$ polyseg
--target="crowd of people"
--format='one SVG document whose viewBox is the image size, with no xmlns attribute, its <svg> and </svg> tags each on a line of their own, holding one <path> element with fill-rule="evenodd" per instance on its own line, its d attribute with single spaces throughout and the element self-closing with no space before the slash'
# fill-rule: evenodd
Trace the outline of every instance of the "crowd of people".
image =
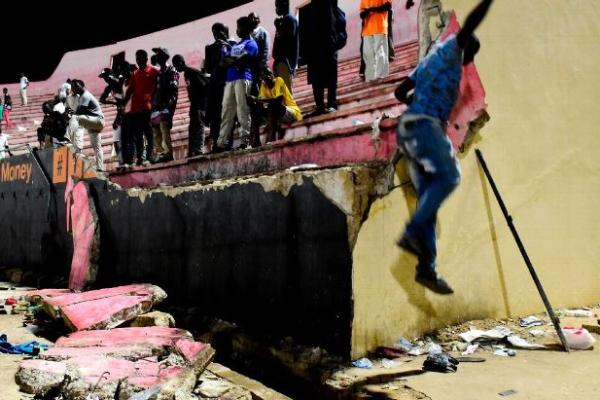
<svg viewBox="0 0 600 400">
<path fill-rule="evenodd" d="M 238 18 L 236 25 L 237 40 L 231 39 L 228 26 L 216 22 L 212 27 L 214 42 L 205 47 L 205 58 L 200 69 L 189 67 L 181 54 L 171 58 L 168 48 L 156 47 L 150 60 L 145 50 L 137 50 L 135 65 L 130 64 L 122 57 L 113 60 L 112 68 L 105 68 L 100 75 L 107 85 L 98 101 L 79 79 L 69 80 L 60 87 L 53 104 L 43 106 L 45 118 L 38 132 L 40 145 L 45 147 L 69 142 L 79 152 L 82 147 L 84 130 L 88 131 L 95 154 L 97 170 L 105 169 L 99 132 L 104 128 L 104 115 L 99 104 L 116 105 L 117 115 L 113 124 L 113 141 L 120 167 L 173 161 L 172 126 L 178 99 L 180 74 L 184 76 L 189 98 L 188 157 L 232 150 L 234 130 L 238 131 L 239 143 L 236 149 L 249 149 L 261 145 L 261 128 L 265 125 L 265 142 L 283 139 L 286 125 L 302 120 L 304 116 L 293 97 L 293 82 L 300 54 L 307 64 L 308 80 L 313 89 L 315 108 L 304 117 L 312 117 L 337 111 L 337 75 L 338 51 L 346 45 L 347 37 L 345 15 L 334 0 L 314 2 L 303 9 L 302 23 L 304 27 L 300 29 L 298 20 L 290 11 L 289 0 L 275 0 L 275 36 L 272 42 L 258 15 L 254 13 Z M 389 53 L 389 37 L 392 0 L 361 0 L 360 10 L 363 21 L 363 42 L 361 46 L 365 68 L 364 79 L 368 81 L 386 77 Z M 21 76 L 21 96 L 25 105 L 28 80 Z M 300 47 L 300 32 L 306 45 Z M 207 126 L 211 134 L 205 138 L 204 131 Z M 66 124 L 65 132 L 57 131 Z M 72 85 L 77 81 L 77 91 Z"/>
<path fill-rule="evenodd" d="M 181 55 L 174 56 L 171 64 L 168 49 L 153 48 L 155 65 L 148 65 L 148 54 L 143 49 L 136 52 L 136 67 L 122 61 L 99 74 L 108 84 L 99 101 L 76 79 L 62 85 L 55 100 L 43 104 L 45 117 L 40 128 L 40 144 L 46 146 L 52 143 L 70 143 L 79 151 L 83 145 L 83 129 L 89 133 L 98 169 L 103 169 L 100 135 L 105 123 L 100 103 L 117 105 L 117 116 L 113 125 L 122 163 L 127 166 L 137 156 L 137 164 L 173 160 L 173 149 L 170 133 L 178 97 L 179 74 L 183 72 L 190 101 L 189 156 L 200 154 L 204 145 L 204 126 L 210 126 L 211 152 L 216 153 L 231 149 L 234 126 L 239 125 L 240 150 L 260 145 L 260 128 L 263 121 L 268 123 L 266 142 L 281 139 L 285 133 L 281 125 L 301 120 L 303 116 L 293 97 L 293 79 L 300 52 L 307 64 L 308 82 L 312 85 L 316 108 L 308 115 L 313 116 L 336 111 L 337 53 L 346 43 L 345 17 L 336 0 L 313 1 L 300 19 L 311 28 L 299 30 L 305 36 L 300 42 L 311 44 L 299 49 L 298 20 L 289 12 L 289 0 L 275 0 L 277 14 L 275 39 L 270 53 L 269 33 L 260 26 L 260 18 L 254 13 L 237 19 L 237 42 L 230 38 L 227 26 L 218 22 L 211 27 L 215 41 L 206 47 L 204 64 L 200 70 L 188 66 Z M 410 177 L 418 198 L 417 207 L 396 245 L 417 257 L 416 281 L 439 294 L 450 294 L 454 291 L 437 272 L 436 215 L 441 205 L 460 183 L 461 173 L 454 149 L 445 131 L 450 115 L 458 100 L 463 67 L 472 63 L 481 46 L 474 32 L 486 16 L 494 0 L 480 0 L 458 32 L 434 44 L 412 73 L 396 89 L 396 99 L 409 106 L 398 121 L 397 143 L 406 158 Z M 381 79 L 388 75 L 391 44 L 391 0 L 361 0 L 362 38 L 361 48 L 363 65 L 359 73 L 367 81 Z M 0 104 L 0 113 L 8 123 L 12 100 L 4 88 L 4 97 Z M 21 78 L 21 99 L 25 105 L 28 82 L 23 74 Z M 7 150 L 7 138 L 0 134 L 0 159 Z M 272 70 L 267 64 L 270 54 L 274 61 Z M 407 10 L 415 4 L 412 0 L 406 0 Z"/>
</svg>

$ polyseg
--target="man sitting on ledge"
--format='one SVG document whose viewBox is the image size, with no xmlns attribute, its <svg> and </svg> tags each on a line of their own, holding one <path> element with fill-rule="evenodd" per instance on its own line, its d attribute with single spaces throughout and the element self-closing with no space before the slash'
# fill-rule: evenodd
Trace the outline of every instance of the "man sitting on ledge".
<svg viewBox="0 0 600 400">
<path fill-rule="evenodd" d="M 248 96 L 248 102 L 252 111 L 252 117 L 251 136 L 252 146 L 260 146 L 259 131 L 262 119 L 266 117 L 269 124 L 269 128 L 265 142 L 274 141 L 277 133 L 277 140 L 283 139 L 286 130 L 281 127 L 282 123 L 291 123 L 302 120 L 302 115 L 300 110 L 282 77 L 275 77 L 272 71 L 268 68 L 264 68 L 261 77 L 261 85 L 258 97 Z"/>
</svg>

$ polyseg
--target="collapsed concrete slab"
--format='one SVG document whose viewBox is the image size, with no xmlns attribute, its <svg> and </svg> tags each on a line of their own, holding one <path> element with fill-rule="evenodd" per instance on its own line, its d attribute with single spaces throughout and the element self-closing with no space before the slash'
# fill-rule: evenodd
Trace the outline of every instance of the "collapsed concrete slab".
<svg viewBox="0 0 600 400">
<path fill-rule="evenodd" d="M 53 388 L 60 386 L 63 382 L 67 373 L 67 365 L 60 362 L 44 360 L 26 360 L 21 363 L 18 372 L 15 377 L 16 382 L 23 392 L 32 394 L 39 393 L 44 393 Z"/>
<path fill-rule="evenodd" d="M 59 388 L 71 399 L 85 399 L 91 392 L 101 399 L 128 399 L 134 394 L 150 388 L 157 388 L 156 399 L 173 399 L 191 393 L 195 386 L 198 377 L 212 360 L 215 353 L 210 345 L 194 341 L 190 333 L 180 329 L 157 327 L 147 328 L 121 328 L 103 331 L 83 331 L 58 339 L 55 347 L 42 354 L 41 359 L 24 361 L 21 365 L 16 377 L 16 381 L 24 392 L 37 394 L 44 393 L 53 388 Z"/>
<path fill-rule="evenodd" d="M 192 334 L 185 330 L 176 328 L 154 327 L 147 327 L 145 328 L 119 328 L 108 330 L 96 330 L 75 332 L 65 337 L 59 338 L 56 342 L 56 347 L 80 347 L 103 346 L 138 345 L 150 344 L 155 345 L 173 345 L 178 339 L 192 339 Z"/>
<path fill-rule="evenodd" d="M 83 181 L 74 184 L 70 176 L 65 191 L 65 198 L 68 230 L 72 231 L 73 239 L 73 248 L 74 248 L 69 279 L 69 289 L 74 290 L 82 290 L 95 282 L 98 271 L 98 261 L 100 254 L 100 228 L 98 224 L 98 217 L 95 205 L 93 200 L 89 193 L 89 184 Z"/>
<path fill-rule="evenodd" d="M 62 317 L 60 312 L 62 308 L 88 302 L 112 297 L 125 295 L 150 296 L 153 303 L 158 303 L 164 300 L 167 296 L 163 290 L 156 286 L 148 284 L 132 284 L 122 286 L 88 291 L 80 293 L 74 293 L 70 291 L 62 292 L 56 292 L 56 295 L 50 296 L 44 300 L 44 308 L 48 314 L 54 318 Z"/>
<path fill-rule="evenodd" d="M 44 300 L 44 309 L 54 318 L 62 318 L 67 326 L 73 331 L 95 329 L 111 329 L 119 325 L 151 310 L 153 306 L 166 298 L 166 293 L 160 288 L 153 285 L 142 284 L 138 285 L 131 285 L 97 290 L 81 293 L 73 293 Z"/>
</svg>

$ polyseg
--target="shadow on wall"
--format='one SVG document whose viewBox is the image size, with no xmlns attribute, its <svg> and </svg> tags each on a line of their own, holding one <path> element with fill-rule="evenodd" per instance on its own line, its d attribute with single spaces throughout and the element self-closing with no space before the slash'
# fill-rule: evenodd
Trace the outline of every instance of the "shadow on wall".
<svg viewBox="0 0 600 400">
<path fill-rule="evenodd" d="M 503 264 L 499 247 L 495 224 L 491 206 L 488 183 L 485 175 L 481 167 L 478 164 L 478 170 L 481 182 L 482 193 L 488 221 L 491 244 L 493 249 L 494 259 L 497 267 L 498 279 L 500 285 L 505 315 L 512 316 L 508 299 L 508 294 Z"/>
<path fill-rule="evenodd" d="M 404 290 L 407 296 L 407 301 L 420 311 L 418 324 L 421 325 L 423 321 L 429 326 L 431 320 L 437 318 L 438 314 L 433 305 L 426 296 L 426 289 L 421 285 L 415 283 L 414 278 L 417 261 L 416 257 L 402 250 L 398 255 L 397 259 L 390 269 L 390 272 L 394 279 Z M 417 196 L 408 176 L 406 160 L 402 158 L 397 167 L 396 172 L 400 180 L 403 184 L 401 186 L 406 202 L 406 207 L 410 215 L 414 213 L 417 203 Z"/>
</svg>

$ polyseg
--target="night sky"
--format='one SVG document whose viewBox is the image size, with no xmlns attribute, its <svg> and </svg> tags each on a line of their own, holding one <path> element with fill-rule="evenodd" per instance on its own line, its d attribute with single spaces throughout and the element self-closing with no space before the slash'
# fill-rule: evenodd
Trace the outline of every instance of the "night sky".
<svg viewBox="0 0 600 400">
<path fill-rule="evenodd" d="M 159 1 L 112 1 L 74 2 L 57 2 L 51 7 L 48 3 L 36 2 L 15 2 L 3 4 L 1 13 L 2 27 L 2 52 L 0 58 L 0 83 L 16 81 L 19 72 L 25 72 L 30 80 L 45 80 L 51 75 L 64 53 L 68 51 L 100 46 L 131 38 L 188 22 L 250 1 L 247 0 L 215 0 L 169 1 L 163 3 Z M 73 12 L 78 9 L 82 12 Z"/>
</svg>

